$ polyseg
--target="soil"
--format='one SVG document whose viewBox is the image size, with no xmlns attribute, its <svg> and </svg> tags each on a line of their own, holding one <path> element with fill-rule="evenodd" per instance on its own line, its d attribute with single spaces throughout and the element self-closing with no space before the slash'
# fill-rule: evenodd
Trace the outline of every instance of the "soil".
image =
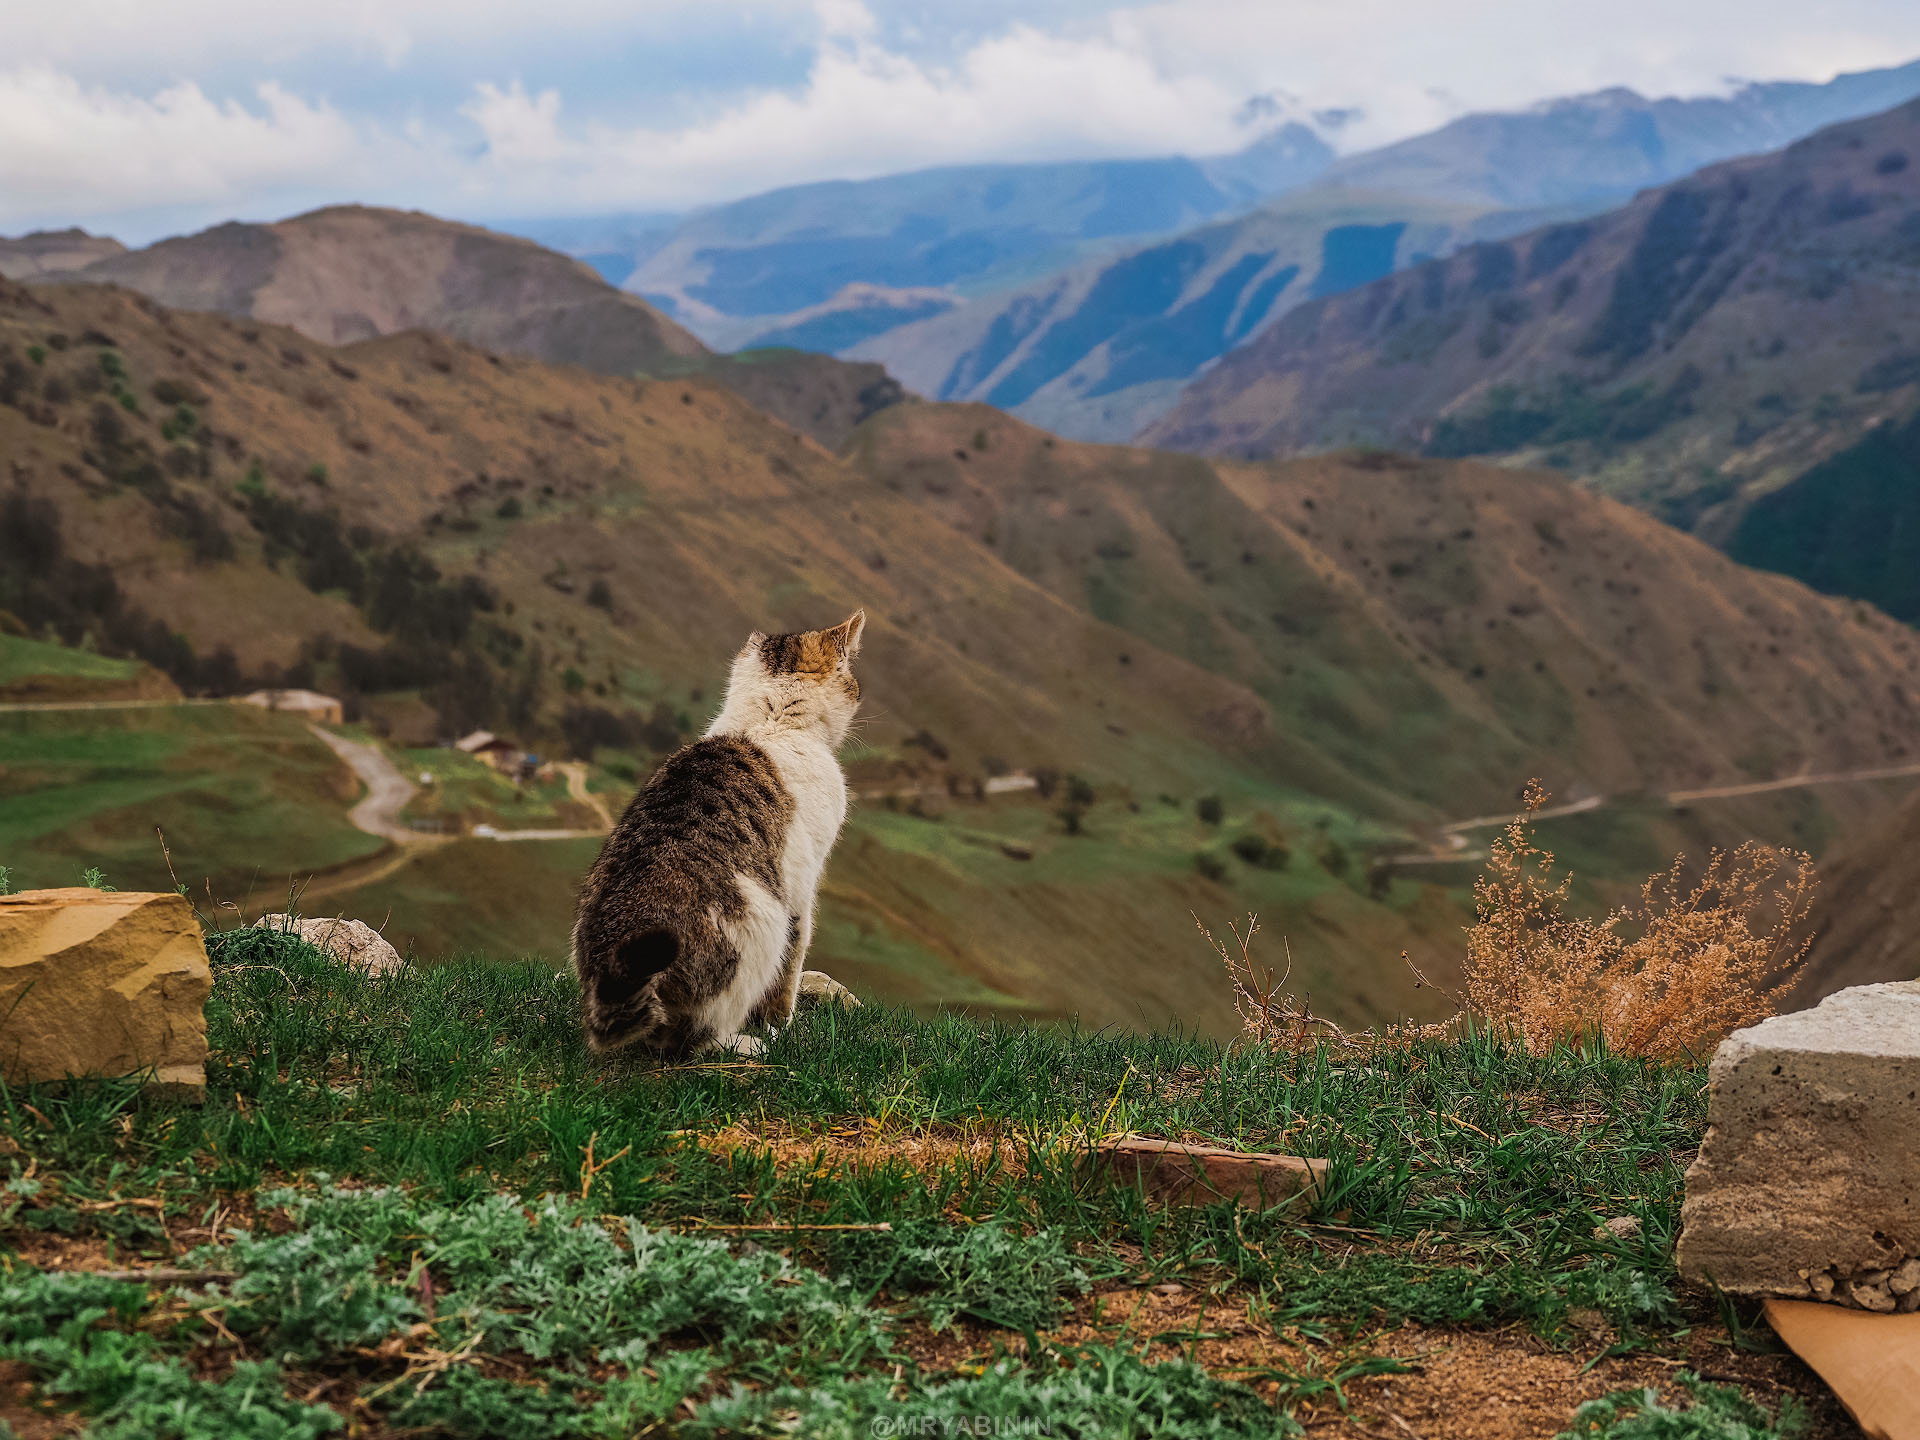
<svg viewBox="0 0 1920 1440">
<path fill-rule="evenodd" d="M 1670 1401 L 1679 1397 L 1671 1377 L 1685 1367 L 1714 1382 L 1736 1384 L 1771 1408 L 1790 1395 L 1808 1411 L 1808 1435 L 1819 1440 L 1863 1440 L 1862 1433 L 1817 1376 L 1792 1354 L 1756 1355 L 1735 1350 L 1722 1326 L 1702 1326 L 1686 1338 L 1684 1352 L 1595 1358 L 1612 1339 L 1597 1317 L 1593 1333 L 1571 1349 L 1557 1349 L 1518 1326 L 1496 1330 L 1410 1326 L 1366 1332 L 1334 1345 L 1314 1344 L 1302 1336 L 1280 1336 L 1249 1318 L 1243 1297 L 1210 1297 L 1184 1286 L 1105 1288 L 1079 1302 L 1067 1324 L 1046 1338 L 1067 1344 L 1149 1338 L 1149 1352 L 1160 1361 L 1186 1354 L 1223 1378 L 1238 1378 L 1271 1399 L 1280 1383 L 1261 1373 L 1276 1370 L 1300 1376 L 1330 1375 L 1369 1355 L 1396 1357 L 1410 1367 L 1408 1372 L 1346 1381 L 1346 1409 L 1331 1394 L 1299 1404 L 1294 1416 L 1315 1437 L 1373 1436 L 1393 1440 L 1545 1440 L 1562 1430 L 1579 1404 L 1617 1390 L 1655 1384 Z M 901 1343 L 924 1367 L 943 1369 L 984 1363 L 1000 1352 L 1023 1353 L 1026 1340 L 1015 1333 L 964 1321 L 941 1333 L 912 1326 Z"/>
</svg>

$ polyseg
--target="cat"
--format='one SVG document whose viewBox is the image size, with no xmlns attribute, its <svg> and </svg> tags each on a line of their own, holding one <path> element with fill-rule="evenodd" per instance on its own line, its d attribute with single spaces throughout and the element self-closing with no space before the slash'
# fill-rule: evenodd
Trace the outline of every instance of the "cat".
<svg viewBox="0 0 1920 1440">
<path fill-rule="evenodd" d="M 721 710 L 703 737 L 665 760 L 622 814 L 585 880 L 573 932 L 572 961 L 581 985 L 583 1026 L 589 1046 L 599 1054 L 638 1045 L 660 1056 L 683 1056 L 710 1046 L 757 1054 L 761 1042 L 741 1032 L 751 1025 L 778 1027 L 790 1019 L 812 931 L 816 893 L 848 806 L 846 782 L 835 756 L 856 714 L 861 690 L 851 671 L 866 622 L 863 610 L 832 629 L 780 635 L 752 634 L 733 660 Z"/>
</svg>

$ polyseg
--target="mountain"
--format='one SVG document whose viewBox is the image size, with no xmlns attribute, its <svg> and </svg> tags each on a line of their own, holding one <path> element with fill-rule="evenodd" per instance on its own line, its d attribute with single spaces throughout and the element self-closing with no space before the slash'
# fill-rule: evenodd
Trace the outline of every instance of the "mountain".
<svg viewBox="0 0 1920 1440">
<path fill-rule="evenodd" d="M 901 396 L 878 367 L 790 353 L 735 358 L 714 356 L 695 337 L 637 297 L 614 288 L 587 265 L 521 239 L 416 213 L 342 205 L 271 224 L 228 224 L 59 272 L 55 282 L 124 285 L 172 308 L 198 310 L 285 326 L 333 346 L 417 328 L 443 333 L 480 347 L 613 374 L 711 371 L 790 424 L 835 444 L 872 406 Z"/>
<path fill-rule="evenodd" d="M 124 253 L 126 247 L 112 237 L 94 236 L 77 227 L 65 230 L 34 232 L 18 238 L 0 237 L 0 279 L 30 280 L 65 271 L 73 270 Z"/>
<path fill-rule="evenodd" d="M 1545 476 L 1465 462 L 1359 454 L 1259 465 L 1061 441 L 986 407 L 924 404 L 881 410 L 835 455 L 705 378 L 608 378 L 413 331 L 330 348 L 282 326 L 168 309 L 114 286 L 0 286 L 0 609 L 5 627 L 150 660 L 192 691 L 281 683 L 342 693 L 370 729 L 404 748 L 486 724 L 545 751 L 588 753 L 631 778 L 707 714 L 742 635 L 869 611 L 866 728 L 849 761 L 861 804 L 836 857 L 820 928 L 823 964 L 886 994 L 1132 1023 L 1173 1014 L 1221 1031 L 1234 1022 L 1189 916 L 1260 910 L 1324 1012 L 1370 1020 L 1436 1003 L 1405 985 L 1400 950 L 1443 981 L 1458 963 L 1461 869 L 1394 867 L 1394 853 L 1426 853 L 1441 821 L 1498 810 L 1526 777 L 1614 803 L 1560 847 L 1595 885 L 1637 880 L 1675 850 L 1758 835 L 1819 845 L 1887 812 L 1877 791 L 1799 792 L 1682 812 L 1635 797 L 1667 788 L 1895 763 L 1910 755 L 1920 638 L 1882 616 L 1735 563 L 1638 513 Z M 328 904 L 379 917 L 427 954 L 458 945 L 562 953 L 570 895 L 591 843 L 459 840 L 393 869 L 326 876 Z M 149 839 L 161 822 L 187 872 L 244 890 L 256 852 L 215 827 L 182 834 L 166 813 L 173 780 L 136 781 L 138 746 L 119 741 L 118 805 L 87 784 L 54 792 L 25 764 L 0 775 L 0 795 L 35 793 L 36 856 L 110 855 L 118 884 L 167 883 Z M 984 781 L 1017 768 L 1059 789 L 987 795 Z M 63 829 L 61 804 L 106 807 Z M 1196 813 L 1204 796 L 1220 797 L 1224 824 Z"/>
<path fill-rule="evenodd" d="M 1507 242 L 1478 245 L 1356 290 L 1303 305 L 1195 382 L 1142 440 L 1174 448 L 1249 456 L 1293 455 L 1348 444 L 1379 444 L 1548 465 L 1720 542 L 1735 532 L 1748 505 L 1920 405 L 1920 101 L 1829 128 L 1778 153 L 1719 164 L 1592 220 L 1542 228 Z"/>
<path fill-rule="evenodd" d="M 1549 101 L 1524 111 L 1466 115 L 1434 131 L 1337 161 L 1322 178 L 1323 184 L 1512 208 L 1563 206 L 1598 208 L 1730 157 L 1778 149 L 1828 125 L 1883 111 L 1920 96 L 1920 60 L 1904 66 L 1842 75 L 1826 83 L 1774 82 L 1747 84 L 1726 97 L 1648 99 L 1625 87 Z"/>
<path fill-rule="evenodd" d="M 1193 374 L 1294 305 L 1386 275 L 1410 261 L 1525 226 L 1506 212 L 1395 196 L 1311 190 L 1225 221 L 1063 273 L 1007 294 L 959 306 L 853 346 L 844 354 L 883 364 L 914 391 L 935 399 L 989 403 L 1070 438 L 1120 442 L 1173 403 Z"/>
<path fill-rule="evenodd" d="M 823 182 L 789 187 L 696 212 L 664 232 L 654 216 L 642 224 L 618 219 L 534 222 L 516 228 L 564 241 L 560 247 L 589 260 L 669 313 L 709 343 L 722 348 L 788 342 L 775 338 L 829 307 L 858 311 L 837 322 L 836 337 L 851 343 L 926 313 L 923 292 L 938 291 L 949 306 L 957 297 L 1018 283 L 1144 235 L 1167 233 L 1237 209 L 1310 179 L 1334 159 L 1332 150 L 1310 128 L 1288 123 L 1230 156 L 946 167 L 861 181 Z"/>
<path fill-rule="evenodd" d="M 1470 115 L 1428 134 L 1336 162 L 1314 181 L 1247 214 L 1120 252 L 1002 294 L 969 299 L 940 314 L 898 326 L 843 351 L 887 366 L 915 390 L 938 399 L 983 399 L 1068 436 L 1109 441 L 1128 440 L 1171 408 L 1185 383 L 1297 304 L 1364 284 L 1401 267 L 1548 223 L 1575 220 L 1713 160 L 1797 138 L 1829 119 L 1855 115 L 1920 93 L 1920 63 L 1813 84 L 1750 85 L 1726 99 L 1648 100 L 1624 89 L 1554 101 L 1521 113 Z"/>
<path fill-rule="evenodd" d="M 1920 933 L 1920 885 L 1916 885 L 1914 857 L 1920 854 L 1920 793 L 1912 793 L 1901 807 L 1851 839 L 1823 869 L 1823 882 L 1811 920 L 1815 936 L 1804 980 L 1795 990 L 1795 1005 L 1810 1005 L 1842 988 L 1892 979 L 1920 979 L 1920 955 L 1916 955 L 1914 940 Z"/>
</svg>

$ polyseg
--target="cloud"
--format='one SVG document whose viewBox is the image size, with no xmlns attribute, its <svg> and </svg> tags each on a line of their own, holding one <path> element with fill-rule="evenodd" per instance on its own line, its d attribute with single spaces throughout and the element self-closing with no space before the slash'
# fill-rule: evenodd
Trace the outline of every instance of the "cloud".
<svg viewBox="0 0 1920 1440">
<path fill-rule="evenodd" d="M 1816 14 L 1786 0 L 1614 0 L 1604 8 L 1517 0 L 1459 0 L 1440 11 L 1419 0 L 1105 0 L 978 0 L 950 9 L 908 0 L 737 0 L 727 8 L 667 0 L 367 0 L 317 7 L 260 6 L 255 0 L 186 0 L 129 9 L 122 0 L 69 0 L 8 18 L 14 69 L 0 71 L 0 232 L 31 224 L 97 223 L 137 240 L 157 210 L 173 225 L 351 198 L 477 216 L 682 208 L 786 184 L 956 163 L 1213 152 L 1244 144 L 1250 120 L 1315 116 L 1342 150 L 1378 144 L 1441 123 L 1463 108 L 1507 108 L 1616 83 L 1658 94 L 1711 91 L 1726 73 L 1819 79 L 1920 54 L 1920 9 L 1903 0 L 1830 0 Z M 624 56 L 671 81 L 639 94 L 620 83 Z M 726 65 L 751 36 L 757 60 Z"/>
<path fill-rule="evenodd" d="M 948 67 L 921 63 L 876 43 L 865 7 L 836 0 L 821 7 L 828 29 L 804 83 L 796 91 L 763 91 L 699 124 L 673 129 L 565 125 L 561 95 L 553 89 L 530 92 L 518 83 L 482 83 L 461 112 L 484 136 L 486 155 L 468 180 L 512 188 L 517 173 L 542 186 L 554 200 L 605 207 L 680 205 L 825 176 L 856 178 L 910 168 L 985 160 L 1031 160 L 1221 150 L 1242 141 L 1234 117 L 1245 97 L 1199 76 L 1164 76 L 1147 57 L 1103 37 L 1060 37 L 1020 24 L 971 47 Z"/>
<path fill-rule="evenodd" d="M 171 85 L 146 98 L 87 86 L 50 68 L 37 66 L 0 73 L 0 191 L 6 212 L 20 216 L 87 215 L 107 210 L 240 201 L 257 188 L 306 183 L 347 173 L 365 156 L 365 137 L 340 113 L 290 94 L 271 82 L 260 84 L 251 107 L 234 102 L 216 103 L 190 82 Z"/>
</svg>

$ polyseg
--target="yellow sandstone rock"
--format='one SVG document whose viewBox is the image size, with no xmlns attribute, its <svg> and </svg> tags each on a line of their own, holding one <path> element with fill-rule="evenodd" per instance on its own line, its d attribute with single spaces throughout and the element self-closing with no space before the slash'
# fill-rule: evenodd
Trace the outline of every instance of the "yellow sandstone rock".
<svg viewBox="0 0 1920 1440">
<path fill-rule="evenodd" d="M 213 983 L 200 929 L 186 898 L 174 894 L 100 891 L 74 887 L 0 896 L 0 1073 L 10 1083 L 149 1074 L 154 1085 L 198 1095 L 204 1093 L 207 1048 L 204 1007 Z"/>
</svg>

